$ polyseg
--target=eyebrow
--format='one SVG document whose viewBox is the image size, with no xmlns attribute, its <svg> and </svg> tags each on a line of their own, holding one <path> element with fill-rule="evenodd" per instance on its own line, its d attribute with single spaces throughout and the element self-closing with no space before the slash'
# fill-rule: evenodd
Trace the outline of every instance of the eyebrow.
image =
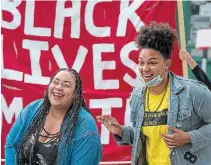
<svg viewBox="0 0 211 165">
<path fill-rule="evenodd" d="M 64 83 L 68 83 L 72 84 L 70 81 L 66 80 L 65 79 Z M 55 80 L 60 81 L 60 79 L 56 78 L 54 78 Z"/>
<path fill-rule="evenodd" d="M 64 83 L 68 83 L 73 84 L 69 81 L 64 81 Z"/>
<path fill-rule="evenodd" d="M 156 58 L 150 58 L 149 61 L 154 60 L 159 60 Z M 142 58 L 138 58 L 138 60 L 144 60 Z"/>
<path fill-rule="evenodd" d="M 55 80 L 60 80 L 57 78 L 52 78 Z"/>
<path fill-rule="evenodd" d="M 153 60 L 157 61 L 159 59 L 155 58 L 152 58 L 148 60 L 151 61 L 155 61 Z"/>
</svg>

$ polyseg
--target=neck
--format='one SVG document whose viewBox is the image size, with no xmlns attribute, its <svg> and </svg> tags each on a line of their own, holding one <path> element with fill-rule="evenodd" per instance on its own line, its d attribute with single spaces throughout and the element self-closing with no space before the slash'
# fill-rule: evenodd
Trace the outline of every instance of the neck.
<svg viewBox="0 0 211 165">
<path fill-rule="evenodd" d="M 154 95 L 158 95 L 164 92 L 166 89 L 168 82 L 168 78 L 169 77 L 165 78 L 161 84 L 155 87 L 150 87 L 149 89 L 150 93 Z"/>
<path fill-rule="evenodd" d="M 49 115 L 56 119 L 63 119 L 68 109 L 69 108 L 63 109 L 65 108 L 59 108 L 51 106 L 49 113 Z"/>
</svg>

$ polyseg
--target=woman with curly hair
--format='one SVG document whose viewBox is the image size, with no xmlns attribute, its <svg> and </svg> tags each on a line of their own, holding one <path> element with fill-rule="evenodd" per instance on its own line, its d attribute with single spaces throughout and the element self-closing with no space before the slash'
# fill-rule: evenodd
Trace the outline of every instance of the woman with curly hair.
<svg viewBox="0 0 211 165">
<path fill-rule="evenodd" d="M 59 165 L 98 165 L 101 159 L 102 152 L 102 148 L 96 124 L 90 112 L 86 106 L 82 93 L 82 83 L 79 74 L 73 69 L 59 69 L 51 79 L 49 84 L 46 90 L 44 99 L 35 101 L 31 103 L 22 110 L 19 116 L 13 125 L 6 139 L 5 152 L 5 158 L 6 160 L 5 165 Z"/>
<path fill-rule="evenodd" d="M 132 126 L 121 126 L 116 119 L 109 115 L 98 116 L 97 118 L 99 122 L 103 123 L 114 135 L 115 139 L 119 145 L 128 145 L 133 144 L 132 151 L 132 165 L 188 165 L 192 164 L 197 165 L 210 165 L 211 159 L 210 152 L 211 154 L 211 93 L 208 88 L 197 81 L 180 77 L 169 71 L 169 69 L 171 62 L 171 55 L 173 44 L 176 39 L 175 32 L 170 28 L 168 24 L 152 22 L 149 26 L 142 26 L 136 38 L 136 43 L 140 49 L 140 52 L 138 60 L 138 69 L 140 73 L 140 80 L 142 84 L 140 87 L 134 89 L 131 95 L 130 105 L 131 109 L 131 118 Z"/>
</svg>

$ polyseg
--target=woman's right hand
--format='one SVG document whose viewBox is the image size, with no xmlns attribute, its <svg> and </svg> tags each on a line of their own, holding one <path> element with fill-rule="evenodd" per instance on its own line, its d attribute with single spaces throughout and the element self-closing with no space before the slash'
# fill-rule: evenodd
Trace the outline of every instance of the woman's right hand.
<svg viewBox="0 0 211 165">
<path fill-rule="evenodd" d="M 192 58 L 190 54 L 188 54 L 190 53 L 184 50 L 182 48 L 179 53 L 179 56 L 180 60 L 187 60 L 187 62 L 191 60 L 192 60 Z"/>
<path fill-rule="evenodd" d="M 122 127 L 117 120 L 113 117 L 109 115 L 101 115 L 103 116 L 98 116 L 96 117 L 97 121 L 103 124 L 108 130 L 114 134 L 116 134 L 121 137 L 122 137 Z"/>
<path fill-rule="evenodd" d="M 186 60 L 191 69 L 194 69 L 197 65 L 197 64 L 193 59 L 189 53 L 189 52 L 186 51 L 181 49 L 179 53 L 179 58 L 182 60 Z"/>
</svg>

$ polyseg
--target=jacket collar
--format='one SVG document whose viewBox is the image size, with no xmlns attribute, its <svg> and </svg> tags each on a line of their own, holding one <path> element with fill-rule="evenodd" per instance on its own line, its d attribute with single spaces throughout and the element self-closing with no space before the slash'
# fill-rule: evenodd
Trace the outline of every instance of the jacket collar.
<svg viewBox="0 0 211 165">
<path fill-rule="evenodd" d="M 180 77 L 171 72 L 169 72 L 169 78 L 171 85 L 171 90 L 174 94 L 178 94 L 184 87 L 180 80 Z"/>
</svg>

